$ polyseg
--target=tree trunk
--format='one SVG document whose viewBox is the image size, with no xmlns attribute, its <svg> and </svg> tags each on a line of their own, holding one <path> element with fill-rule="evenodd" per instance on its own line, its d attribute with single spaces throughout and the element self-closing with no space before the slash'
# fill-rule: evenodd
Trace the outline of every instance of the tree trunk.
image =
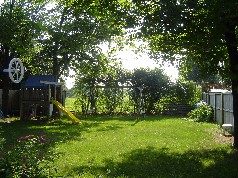
<svg viewBox="0 0 238 178">
<path fill-rule="evenodd" d="M 227 28 L 227 32 L 225 33 L 226 45 L 228 50 L 230 62 L 231 76 L 232 85 L 233 103 L 234 124 L 234 148 L 238 149 L 238 55 L 237 46 L 238 42 L 236 38 L 236 24 L 232 21 L 226 26 Z"/>
<path fill-rule="evenodd" d="M 9 73 L 4 72 L 2 76 L 3 85 L 2 100 L 2 110 L 5 116 L 9 114 L 9 107 L 8 109 L 9 103 L 9 84 L 10 80 L 8 74 Z M 1 59 L 2 61 L 3 69 L 7 69 L 9 66 L 10 57 L 9 56 L 9 49 L 6 47 L 2 46 L 2 59 Z"/>
<path fill-rule="evenodd" d="M 2 100 L 2 111 L 6 117 L 9 113 L 9 106 L 8 108 L 9 104 L 9 78 L 8 73 L 4 73 L 3 76 L 3 85 Z"/>
<path fill-rule="evenodd" d="M 232 81 L 232 86 L 233 102 L 233 106 L 234 122 L 234 148 L 238 149 L 238 93 L 237 88 L 238 90 L 238 82 L 236 81 Z"/>
<path fill-rule="evenodd" d="M 57 58 L 58 59 L 56 55 L 54 55 L 53 60 L 53 67 L 52 72 L 53 70 L 53 75 L 57 76 L 56 77 L 56 82 L 58 82 L 59 74 L 58 76 L 59 72 L 59 69 L 58 62 Z M 53 117 L 58 118 L 60 117 L 60 112 L 56 105 L 53 105 L 53 109 L 52 113 Z M 55 96 L 55 92 L 57 91 L 54 91 L 54 93 L 53 97 L 56 101 L 57 100 L 57 96 Z M 54 85 L 54 90 L 56 90 L 55 86 L 56 87 L 55 85 Z"/>
</svg>

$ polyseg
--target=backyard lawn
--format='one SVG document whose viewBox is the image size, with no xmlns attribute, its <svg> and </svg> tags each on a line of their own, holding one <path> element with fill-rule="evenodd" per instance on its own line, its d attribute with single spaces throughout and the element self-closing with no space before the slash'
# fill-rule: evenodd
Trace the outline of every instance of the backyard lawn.
<svg viewBox="0 0 238 178">
<path fill-rule="evenodd" d="M 5 122 L 0 122 L 0 131 L 1 141 L 4 145 L 5 149 L 10 145 L 14 144 L 18 138 L 26 135 L 44 132 L 48 139 L 53 139 L 54 144 L 50 148 L 60 153 L 60 157 L 54 161 L 54 166 L 58 172 L 51 172 L 52 177 L 127 177 L 191 177 L 238 177 L 238 153 L 232 149 L 231 145 L 232 141 L 232 137 L 225 137 L 220 135 L 221 131 L 217 125 L 212 123 L 197 123 L 182 118 L 154 116 L 147 116 L 138 120 L 130 116 L 97 116 L 85 118 L 81 116 L 82 124 L 74 124 L 65 117 L 60 121 L 48 122 L 50 123 L 35 121 L 28 122 L 14 121 L 9 123 Z"/>
</svg>

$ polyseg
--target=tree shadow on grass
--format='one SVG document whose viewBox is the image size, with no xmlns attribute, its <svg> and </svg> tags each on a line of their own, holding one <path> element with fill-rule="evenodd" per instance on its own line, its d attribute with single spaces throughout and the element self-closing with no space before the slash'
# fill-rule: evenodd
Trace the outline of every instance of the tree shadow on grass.
<svg viewBox="0 0 238 178">
<path fill-rule="evenodd" d="M 15 143 L 18 138 L 28 135 L 32 134 L 36 134 L 39 132 L 44 132 L 46 135 L 48 137 L 55 142 L 67 142 L 75 139 L 77 140 L 84 139 L 80 137 L 82 132 L 103 131 L 118 130 L 124 127 L 116 123 L 111 123 L 111 125 L 106 125 L 108 124 L 104 123 L 110 119 L 121 120 L 119 121 L 124 121 L 127 119 L 124 117 L 119 117 L 113 118 L 115 117 L 95 116 L 90 117 L 85 119 L 86 120 L 81 119 L 82 123 L 81 124 L 73 123 L 69 120 L 65 118 L 49 122 L 42 121 L 36 120 L 23 121 L 19 120 L 11 121 L 10 123 L 4 122 L 0 122 L 0 141 L 1 145 L 7 145 Z M 95 128 L 93 130 L 90 128 Z"/>
<path fill-rule="evenodd" d="M 183 154 L 170 152 L 168 149 L 164 148 L 159 149 L 159 150 L 152 147 L 149 147 L 145 149 L 138 149 L 127 153 L 122 156 L 122 161 L 118 162 L 112 159 L 108 159 L 104 160 L 105 165 L 106 166 L 102 167 L 91 164 L 88 166 L 75 167 L 74 171 L 78 172 L 79 175 L 82 175 L 86 173 L 91 175 L 98 176 L 100 175 L 106 177 L 134 177 L 138 178 L 155 177 L 171 178 L 172 177 L 218 177 L 222 178 L 226 177 L 229 178 L 238 177 L 238 156 L 237 152 L 227 153 L 226 150 L 209 150 L 189 151 Z"/>
<path fill-rule="evenodd" d="M 90 128 L 99 126 L 99 123 L 90 123 L 76 124 L 72 124 L 72 122 L 61 122 L 60 120 L 53 122 L 31 121 L 23 121 L 17 120 L 10 123 L 0 123 L 0 141 L 2 145 L 4 141 L 4 144 L 9 145 L 14 144 L 17 140 L 19 138 L 23 136 L 29 135 L 31 134 L 36 135 L 40 132 L 42 132 L 46 134 L 47 138 L 51 139 L 54 142 L 67 142 L 67 141 L 75 139 L 80 140 L 81 133 L 84 131 L 88 131 L 91 129 Z"/>
</svg>

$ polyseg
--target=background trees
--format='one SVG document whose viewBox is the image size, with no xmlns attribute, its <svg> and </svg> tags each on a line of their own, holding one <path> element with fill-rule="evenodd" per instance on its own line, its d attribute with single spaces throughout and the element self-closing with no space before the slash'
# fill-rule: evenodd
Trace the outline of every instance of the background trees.
<svg viewBox="0 0 238 178">
<path fill-rule="evenodd" d="M 95 51 L 99 50 L 98 46 L 104 41 L 109 41 L 112 35 L 121 34 L 121 28 L 119 24 L 120 20 L 117 25 L 113 16 L 110 16 L 111 11 L 107 11 L 99 12 L 99 4 L 96 4 L 91 1 L 86 2 L 82 1 L 79 2 L 75 1 L 69 2 L 65 1 L 63 2 L 56 2 L 52 4 L 48 11 L 45 12 L 45 19 L 42 24 L 44 28 L 42 32 L 44 37 L 39 37 L 40 50 L 35 59 L 38 65 L 39 71 L 43 69 L 47 72 L 58 76 L 67 75 L 69 66 L 76 69 L 81 61 L 88 61 Z M 95 61 L 91 61 L 92 64 Z"/>
<path fill-rule="evenodd" d="M 130 80 L 134 88 L 132 92 L 132 97 L 135 102 L 141 104 L 139 100 L 137 99 L 142 99 L 143 101 L 142 106 L 146 113 L 152 113 L 156 111 L 156 106 L 155 108 L 156 103 L 159 103 L 161 99 L 167 95 L 168 95 L 169 91 L 170 81 L 169 77 L 165 74 L 163 70 L 158 68 L 152 69 L 146 69 L 140 68 L 142 69 L 137 69 L 133 71 Z M 142 98 L 140 98 L 140 89 L 138 88 L 142 88 Z"/>
<path fill-rule="evenodd" d="M 181 79 L 175 83 L 171 82 L 169 78 L 162 69 L 157 68 L 153 69 L 145 68 L 136 69 L 129 72 L 119 67 L 111 66 L 109 62 L 106 67 L 104 62 L 105 71 L 98 66 L 94 68 L 85 65 L 77 76 L 76 84 L 74 89 L 77 99 L 76 105 L 83 107 L 77 109 L 85 112 L 91 109 L 99 113 L 106 113 L 110 114 L 119 112 L 124 113 L 137 113 L 144 112 L 147 114 L 158 114 L 163 111 L 163 107 L 167 104 L 188 104 L 193 106 L 200 99 L 199 92 L 201 95 L 201 91 L 197 89 L 195 83 L 186 81 Z"/>
</svg>

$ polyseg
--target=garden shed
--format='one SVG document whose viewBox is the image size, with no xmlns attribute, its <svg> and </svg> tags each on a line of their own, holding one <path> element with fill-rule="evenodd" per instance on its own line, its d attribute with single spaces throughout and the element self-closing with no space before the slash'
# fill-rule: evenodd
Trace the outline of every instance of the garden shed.
<svg viewBox="0 0 238 178">
<path fill-rule="evenodd" d="M 33 76 L 29 76 L 22 85 L 21 89 L 20 110 L 20 118 L 24 120 L 24 119 L 35 118 L 40 118 L 44 117 L 49 118 L 53 113 L 53 104 L 49 102 L 52 98 L 60 102 L 64 105 L 65 97 L 65 92 L 63 92 L 63 85 L 57 81 L 57 77 L 54 75 L 35 75 Z M 56 109 L 55 107 L 54 110 Z"/>
</svg>

